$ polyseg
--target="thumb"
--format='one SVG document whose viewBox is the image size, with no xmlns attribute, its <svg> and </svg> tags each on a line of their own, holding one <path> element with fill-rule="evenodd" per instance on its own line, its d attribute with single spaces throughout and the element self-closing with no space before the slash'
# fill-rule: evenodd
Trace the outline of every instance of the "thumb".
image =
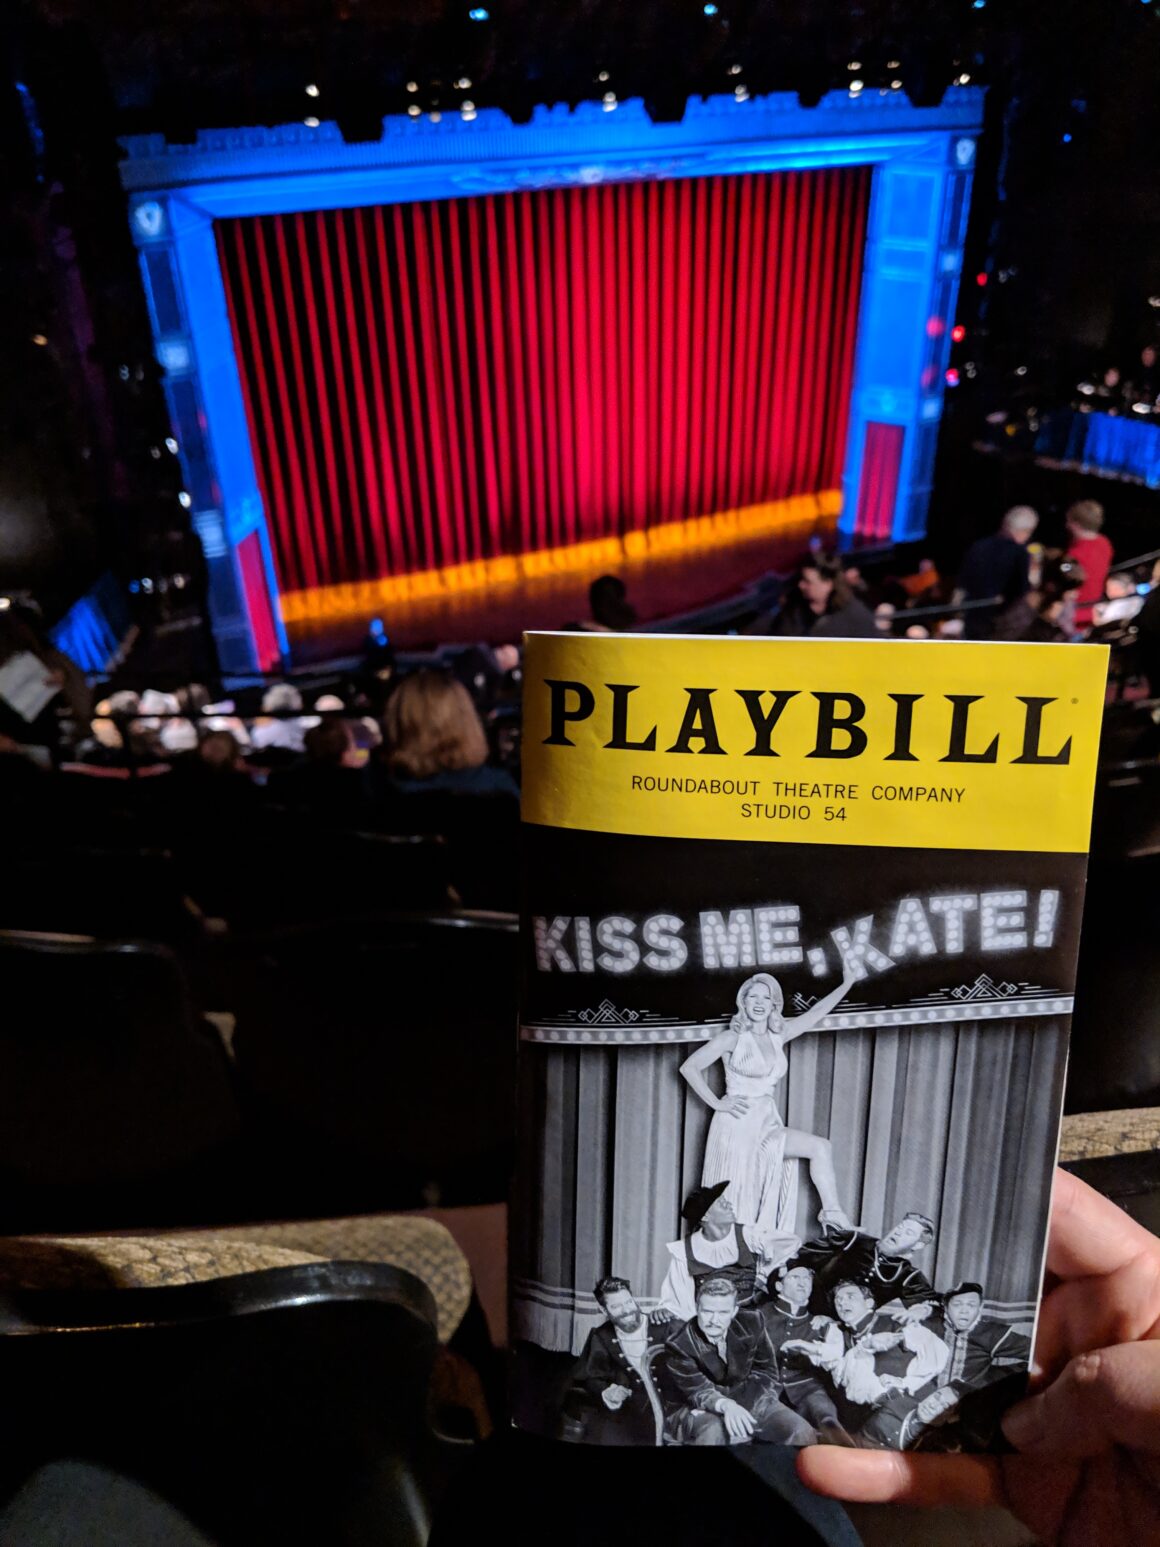
<svg viewBox="0 0 1160 1547">
<path fill-rule="evenodd" d="M 1009 1443 L 1024 1454 L 1077 1459 L 1097 1455 L 1119 1445 L 1147 1453 L 1160 1454 L 1160 1342 L 1134 1342 L 1084 1353 L 1071 1360 L 1057 1379 L 1041 1393 L 1013 1407 L 1001 1422 Z"/>
</svg>

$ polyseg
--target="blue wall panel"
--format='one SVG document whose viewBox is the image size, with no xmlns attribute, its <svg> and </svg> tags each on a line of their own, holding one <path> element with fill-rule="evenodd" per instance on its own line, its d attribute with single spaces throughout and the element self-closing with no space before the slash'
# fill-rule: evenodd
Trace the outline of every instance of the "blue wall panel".
<svg viewBox="0 0 1160 1547">
<path fill-rule="evenodd" d="M 193 145 L 171 145 L 158 135 L 128 137 L 121 170 L 154 322 L 157 356 L 167 373 L 170 405 L 199 533 L 210 561 L 213 623 L 226 669 L 243 669 L 254 662 L 253 640 L 235 556 L 238 541 L 258 530 L 275 608 L 278 596 L 211 224 L 218 217 L 346 207 L 596 182 L 867 164 L 875 169 L 840 529 L 852 537 L 866 421 L 874 418 L 908 427 L 893 526 L 896 539 L 920 535 L 923 528 L 977 134 L 982 124 L 982 91 L 956 86 L 937 109 L 914 109 L 900 92 L 832 93 L 810 110 L 786 93 L 740 102 L 731 96 L 691 100 L 680 124 L 652 124 L 640 101 L 621 102 L 612 113 L 593 103 L 535 110 L 530 124 L 515 126 L 498 110 L 481 111 L 472 119 L 389 118 L 379 142 L 346 145 L 332 122 L 202 132 Z M 933 316 L 945 320 L 945 333 L 932 338 L 926 326 Z"/>
</svg>

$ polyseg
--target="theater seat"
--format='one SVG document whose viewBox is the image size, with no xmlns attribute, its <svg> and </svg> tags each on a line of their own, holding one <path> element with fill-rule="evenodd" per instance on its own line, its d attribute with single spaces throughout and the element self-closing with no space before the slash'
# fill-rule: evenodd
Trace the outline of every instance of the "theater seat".
<svg viewBox="0 0 1160 1547">
<path fill-rule="evenodd" d="M 0 936 L 0 973 L 7 1009 L 0 1022 L 0 1231 L 43 1230 L 198 1220 L 212 1195 L 232 1176 L 232 1191 L 241 1191 L 242 1179 L 236 1172 L 240 1114 L 225 1053 L 215 1033 L 195 1014 L 177 959 L 163 946 L 61 939 L 54 936 L 4 934 Z"/>
<path fill-rule="evenodd" d="M 440 833 L 446 842 L 448 874 L 464 907 L 515 911 L 518 907 L 519 800 L 510 795 L 468 795 L 436 791 L 379 798 L 373 814 L 376 825 L 384 831 L 396 833 Z"/>
<path fill-rule="evenodd" d="M 446 848 L 438 834 L 394 835 L 320 830 L 303 825 L 291 815 L 275 816 L 264 812 L 254 824 L 219 850 L 203 845 L 202 852 L 183 855 L 194 890 L 206 911 L 225 918 L 237 933 L 262 934 L 287 926 L 320 925 L 393 910 L 444 906 L 450 898 Z"/>
<path fill-rule="evenodd" d="M 160 1288 L 6 1291 L 0 1313 L 0 1381 L 20 1424 L 10 1426 L 0 1464 L 0 1489 L 10 1499 L 62 1458 L 92 1470 L 136 1483 L 220 1547 L 282 1546 L 423 1547 L 439 1471 L 460 1453 L 434 1436 L 427 1415 L 436 1340 L 434 1303 L 424 1283 L 399 1269 L 378 1264 L 319 1262 Z M 58 1536 L 41 1540 L 70 1541 L 66 1499 Z"/>
<path fill-rule="evenodd" d="M 1156 1007 L 1160 1000 L 1160 959 L 1155 945 L 1160 936 L 1160 852 L 1131 858 L 1093 858 L 1090 866 L 1081 937 L 1064 1110 L 1074 1113 L 1160 1105 L 1160 1041 L 1156 1034 Z"/>
<path fill-rule="evenodd" d="M 1099 860 L 1128 859 L 1160 854 L 1160 766 L 1154 750 L 1149 757 L 1111 765 L 1101 770 L 1093 806 L 1092 855 Z"/>
<path fill-rule="evenodd" d="M 192 904 L 171 856 L 167 851 L 85 847 L 32 855 L 6 865 L 0 895 L 0 928 L 98 936 L 107 939 L 139 938 L 159 941 L 178 947 L 196 940 L 202 930 L 199 910 Z"/>
<path fill-rule="evenodd" d="M 291 1185 L 302 1207 L 325 1213 L 446 1203 L 492 1202 L 506 1197 L 515 1084 L 517 928 L 512 916 L 447 913 L 397 915 L 372 928 L 344 928 L 299 933 L 269 944 L 245 988 L 234 1044 L 239 1070 L 253 1109 L 259 1114 L 271 1185 Z"/>
</svg>

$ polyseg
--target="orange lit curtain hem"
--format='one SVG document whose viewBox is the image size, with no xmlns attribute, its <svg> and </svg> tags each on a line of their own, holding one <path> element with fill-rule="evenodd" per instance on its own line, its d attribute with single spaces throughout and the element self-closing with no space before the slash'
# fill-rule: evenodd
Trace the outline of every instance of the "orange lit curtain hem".
<svg viewBox="0 0 1160 1547">
<path fill-rule="evenodd" d="M 280 614 L 286 626 L 364 616 L 381 609 L 434 598 L 484 592 L 545 577 L 582 574 L 588 576 L 648 557 L 673 556 L 761 536 L 801 537 L 802 541 L 816 532 L 820 524 L 834 520 L 842 509 L 842 492 L 834 489 L 734 511 L 728 511 L 557 548 L 547 548 L 449 566 L 280 594 Z"/>
<path fill-rule="evenodd" d="M 831 490 L 840 483 L 854 353 L 870 173 L 865 167 L 622 184 L 221 221 L 216 228 L 254 452 L 280 587 L 286 594 L 353 585 L 612 541 L 632 546 L 658 528 Z"/>
</svg>

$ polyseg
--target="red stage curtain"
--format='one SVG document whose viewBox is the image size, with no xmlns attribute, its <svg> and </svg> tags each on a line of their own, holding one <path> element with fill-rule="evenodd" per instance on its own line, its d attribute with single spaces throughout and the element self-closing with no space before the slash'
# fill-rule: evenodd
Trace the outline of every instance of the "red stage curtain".
<svg viewBox="0 0 1160 1547">
<path fill-rule="evenodd" d="M 237 552 L 244 593 L 256 650 L 258 669 L 264 671 L 277 665 L 281 652 L 276 632 L 260 537 L 257 531 L 251 531 L 238 543 Z"/>
<path fill-rule="evenodd" d="M 903 426 L 870 421 L 866 425 L 862 470 L 854 530 L 862 537 L 889 541 L 891 536 L 905 433 Z"/>
<path fill-rule="evenodd" d="M 666 522 L 838 487 L 843 462 L 870 177 L 867 167 L 635 183 L 222 221 L 217 234 L 256 459 L 282 589 L 293 590 L 421 570 L 614 535 Z"/>
</svg>

